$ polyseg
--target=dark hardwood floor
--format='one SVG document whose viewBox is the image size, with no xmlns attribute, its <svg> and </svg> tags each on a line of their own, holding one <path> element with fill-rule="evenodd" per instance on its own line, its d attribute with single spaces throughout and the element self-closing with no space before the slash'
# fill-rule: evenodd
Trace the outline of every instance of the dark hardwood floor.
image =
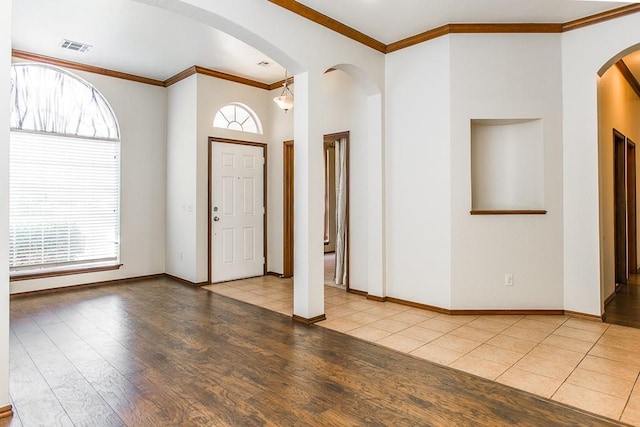
<svg viewBox="0 0 640 427">
<path fill-rule="evenodd" d="M 604 322 L 632 327 L 636 328 L 640 328 L 640 275 L 630 275 L 627 284 L 621 286 L 615 296 L 605 307 L 605 313 Z"/>
<path fill-rule="evenodd" d="M 0 426 L 76 425 L 109 426 L 270 425 L 274 426 L 377 425 L 519 425 L 523 426 L 576 425 L 585 426 L 616 425 L 610 421 L 492 382 L 371 344 L 324 328 L 293 323 L 291 318 L 166 279 L 155 279 L 135 283 L 88 288 L 17 298 L 11 300 L 11 397 L 16 416 L 11 420 L 0 420 Z"/>
</svg>

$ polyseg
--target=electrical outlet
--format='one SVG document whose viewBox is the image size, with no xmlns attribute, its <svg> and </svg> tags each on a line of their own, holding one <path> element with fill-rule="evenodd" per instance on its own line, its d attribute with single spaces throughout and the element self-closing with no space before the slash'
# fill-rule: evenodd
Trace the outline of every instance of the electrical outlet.
<svg viewBox="0 0 640 427">
<path fill-rule="evenodd" d="M 179 256 L 180 261 L 183 261 L 183 251 L 180 251 Z"/>
<path fill-rule="evenodd" d="M 513 286 L 513 274 L 505 274 L 504 279 L 506 287 L 507 286 Z"/>
</svg>

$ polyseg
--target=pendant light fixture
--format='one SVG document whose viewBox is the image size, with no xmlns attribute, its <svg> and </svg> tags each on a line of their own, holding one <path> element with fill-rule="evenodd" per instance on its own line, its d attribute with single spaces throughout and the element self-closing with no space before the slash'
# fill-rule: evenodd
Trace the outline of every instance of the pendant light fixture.
<svg viewBox="0 0 640 427">
<path fill-rule="evenodd" d="M 289 80 L 285 69 L 285 79 L 283 85 L 283 89 L 281 95 L 273 99 L 276 104 L 283 110 L 285 111 L 285 113 L 293 107 L 294 101 L 293 94 L 289 87 Z"/>
</svg>

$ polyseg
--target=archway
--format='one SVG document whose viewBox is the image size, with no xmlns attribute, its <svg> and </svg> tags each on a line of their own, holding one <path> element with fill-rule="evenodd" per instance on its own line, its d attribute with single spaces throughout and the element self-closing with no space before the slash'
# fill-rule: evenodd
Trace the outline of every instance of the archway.
<svg viewBox="0 0 640 427">
<path fill-rule="evenodd" d="M 346 39 L 331 38 L 330 45 L 323 36 L 328 30 L 322 27 L 301 25 L 300 18 L 268 2 L 255 2 L 248 0 L 218 3 L 211 5 L 194 0 L 136 0 L 183 15 L 223 31 L 261 51 L 295 75 L 295 107 L 293 113 L 293 136 L 296 146 L 295 166 L 296 184 L 295 242 L 296 258 L 294 289 L 294 318 L 300 320 L 319 319 L 323 317 L 324 305 L 322 290 L 322 281 L 318 273 L 322 270 L 321 247 L 315 244 L 314 236 L 320 233 L 323 218 L 314 212 L 315 206 L 322 204 L 317 186 L 322 182 L 320 164 L 321 146 L 315 143 L 321 140 L 322 74 L 332 62 L 352 74 L 367 89 L 367 111 L 373 111 L 376 118 L 369 122 L 371 138 L 379 153 L 367 173 L 376 189 L 378 203 L 376 209 L 379 247 L 376 251 L 379 255 L 375 267 L 380 271 L 376 295 L 381 295 L 382 271 L 382 162 L 382 98 L 379 90 L 373 82 L 384 83 L 384 63 L 379 53 Z M 205 249 L 198 244 L 196 268 L 198 278 L 206 272 Z M 299 43 L 299 38 L 291 35 L 306 33 L 304 46 Z M 290 31 L 274 31 L 273 22 L 278 22 L 280 27 Z M 358 65 L 352 66 L 343 62 L 347 57 Z M 318 49 L 323 49 L 324 55 L 317 55 Z"/>
<path fill-rule="evenodd" d="M 326 200 L 328 186 L 335 185 L 328 177 L 336 175 L 336 169 L 330 166 L 336 159 L 327 161 L 327 145 L 349 135 L 344 143 L 348 148 L 348 185 L 350 197 L 348 217 L 356 220 L 347 220 L 346 235 L 348 242 L 344 254 L 355 254 L 346 258 L 344 268 L 349 272 L 346 284 L 351 291 L 375 297 L 383 297 L 383 226 L 382 222 L 383 196 L 383 174 L 381 122 L 381 98 L 380 91 L 368 76 L 358 67 L 349 64 L 332 67 L 325 72 L 322 82 L 322 132 L 324 136 L 324 149 L 319 150 L 312 162 L 324 164 L 322 184 L 317 190 L 324 193 L 325 200 L 318 205 L 318 211 L 322 211 L 323 236 L 327 237 L 327 214 L 321 207 L 336 204 L 329 203 L 333 194 Z M 293 255 L 290 250 L 292 237 L 287 234 L 284 255 L 286 265 L 290 266 Z M 293 200 L 291 177 L 286 171 L 284 195 Z M 327 238 L 324 242 L 317 242 L 319 246 L 324 246 L 325 251 L 320 254 L 324 260 L 326 252 L 333 252 L 331 239 Z M 294 146 L 290 142 L 285 147 L 285 157 L 292 156 Z M 284 230 L 291 230 L 291 213 L 285 217 Z M 321 286 L 335 280 L 325 276 L 325 281 L 321 281 Z M 317 273 L 322 274 L 325 269 L 319 269 Z M 293 206 L 290 200 L 286 205 Z M 288 165 L 294 163 L 289 159 Z M 296 251 L 296 257 L 301 255 Z"/>
<path fill-rule="evenodd" d="M 634 143 L 640 140 L 640 85 L 637 77 L 640 73 L 640 45 L 635 45 L 614 56 L 598 73 L 598 141 L 599 195 L 601 258 L 601 289 L 606 321 L 640 328 L 640 311 L 637 303 L 640 292 L 638 272 L 638 215 L 637 198 L 638 176 L 636 169 L 638 152 Z"/>
<path fill-rule="evenodd" d="M 364 146 L 366 146 L 366 189 L 367 193 L 366 204 L 367 215 L 366 240 L 366 269 L 366 290 L 362 285 L 360 290 L 366 291 L 368 298 L 376 300 L 384 300 L 386 296 L 385 275 L 385 223 L 384 164 L 384 139 L 382 133 L 383 110 L 381 90 L 371 77 L 366 72 L 355 64 L 336 64 L 333 68 L 347 73 L 363 91 L 366 99 L 365 139 Z M 354 289 L 358 288 L 358 283 L 352 281 Z"/>
<path fill-rule="evenodd" d="M 582 313 L 600 319 L 603 313 L 605 296 L 601 285 L 604 273 L 601 263 L 603 248 L 600 230 L 602 225 L 599 207 L 598 104 L 597 75 L 598 71 L 616 62 L 630 47 L 637 46 L 640 40 L 640 15 L 635 14 L 562 34 L 561 64 L 562 82 L 562 114 L 563 138 L 562 142 L 563 184 L 563 287 L 564 309 L 568 312 Z"/>
<path fill-rule="evenodd" d="M 382 170 L 381 101 L 380 90 L 369 76 L 360 68 L 352 64 L 337 64 L 325 72 L 323 80 L 323 131 L 325 135 L 349 131 L 349 140 L 345 144 L 348 148 L 348 164 L 346 168 L 348 183 L 346 191 L 348 195 L 348 218 L 346 222 L 346 249 L 344 255 L 340 255 L 340 247 L 336 252 L 336 265 L 338 271 L 347 270 L 349 280 L 346 286 L 350 291 L 384 297 L 382 272 L 383 256 L 382 240 L 383 227 L 377 214 L 383 209 L 382 196 Z M 327 279 L 327 273 L 334 274 L 330 262 L 326 262 L 325 281 L 341 284 L 340 277 Z M 335 176 L 339 176 L 335 167 L 330 168 Z M 324 151 L 330 158 L 332 149 Z M 328 227 L 335 231 L 340 231 L 340 227 Z M 331 243 L 324 248 L 332 250 Z M 339 216 L 336 221 L 336 225 L 340 225 Z M 331 226 L 333 221 L 327 221 L 327 225 Z"/>
</svg>

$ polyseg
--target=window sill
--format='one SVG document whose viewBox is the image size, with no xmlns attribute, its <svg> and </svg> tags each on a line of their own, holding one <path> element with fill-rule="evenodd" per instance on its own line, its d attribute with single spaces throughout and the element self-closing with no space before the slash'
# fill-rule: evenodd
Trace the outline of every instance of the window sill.
<svg viewBox="0 0 640 427">
<path fill-rule="evenodd" d="M 548 212 L 545 210 L 471 210 L 470 213 L 472 215 L 543 215 Z"/>
<path fill-rule="evenodd" d="M 51 271 L 34 273 L 16 274 L 10 276 L 10 280 L 11 282 L 27 280 L 38 279 L 61 276 L 79 274 L 90 273 L 114 270 L 118 270 L 124 264 L 114 264 L 116 265 L 93 266 L 88 267 L 64 270 Z"/>
</svg>

